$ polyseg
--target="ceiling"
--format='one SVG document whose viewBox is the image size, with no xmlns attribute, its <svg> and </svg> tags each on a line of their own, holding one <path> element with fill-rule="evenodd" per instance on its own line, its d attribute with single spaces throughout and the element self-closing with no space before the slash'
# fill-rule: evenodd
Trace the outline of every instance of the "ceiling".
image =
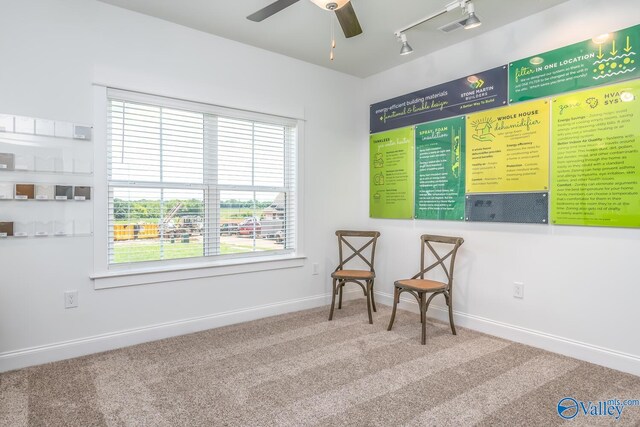
<svg viewBox="0 0 640 427">
<path fill-rule="evenodd" d="M 351 0 L 364 32 L 360 35 L 346 40 L 333 13 L 321 9 L 308 0 L 302 0 L 259 23 L 248 21 L 245 17 L 275 0 L 181 0 L 99 0 L 110 4 L 278 53 L 356 76 L 365 77 L 391 68 L 413 59 L 473 37 L 569 0 L 474 0 L 477 15 L 484 24 L 476 29 L 466 30 L 461 28 L 447 34 L 437 29 L 443 25 L 463 18 L 462 11 L 458 8 L 406 32 L 414 51 L 413 55 L 399 56 L 400 45 L 394 35 L 395 31 L 443 9 L 451 0 Z M 337 43 L 334 61 L 329 61 L 331 18 L 335 22 Z"/>
</svg>

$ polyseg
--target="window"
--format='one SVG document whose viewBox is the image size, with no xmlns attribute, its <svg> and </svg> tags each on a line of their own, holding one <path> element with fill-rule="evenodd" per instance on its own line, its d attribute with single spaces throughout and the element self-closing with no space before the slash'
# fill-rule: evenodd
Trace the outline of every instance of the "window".
<svg viewBox="0 0 640 427">
<path fill-rule="evenodd" d="M 110 90 L 108 96 L 107 142 L 108 154 L 107 170 L 108 188 L 108 265 L 171 260 L 200 257 L 242 257 L 291 253 L 295 248 L 296 121 L 289 119 L 272 117 L 200 104 L 148 96 L 142 101 L 126 92 Z"/>
</svg>

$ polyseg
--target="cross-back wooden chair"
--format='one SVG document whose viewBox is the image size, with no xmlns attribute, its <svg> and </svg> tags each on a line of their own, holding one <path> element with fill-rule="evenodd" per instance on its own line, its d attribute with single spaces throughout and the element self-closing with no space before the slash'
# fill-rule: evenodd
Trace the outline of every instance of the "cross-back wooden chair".
<svg viewBox="0 0 640 427">
<path fill-rule="evenodd" d="M 367 301 L 369 324 L 373 323 L 371 310 L 376 311 L 373 290 L 375 275 L 374 263 L 376 243 L 380 233 L 376 231 L 361 231 L 339 230 L 335 232 L 338 240 L 340 263 L 331 275 L 333 282 L 332 301 L 329 322 L 333 318 L 336 294 L 339 294 L 339 298 L 338 309 L 341 309 L 343 292 L 344 285 L 348 283 L 356 283 L 362 288 Z M 361 260 L 369 269 L 346 269 L 347 264 L 356 260 Z M 370 254 L 367 258 L 365 251 L 371 246 Z M 367 238 L 366 242 L 361 238 Z M 347 257 L 345 252 L 350 253 Z"/>
<path fill-rule="evenodd" d="M 408 292 L 416 298 L 420 307 L 420 315 L 422 326 L 422 344 L 426 344 L 426 312 L 430 303 L 435 296 L 442 294 L 448 306 L 450 326 L 454 336 L 456 333 L 453 318 L 453 304 L 452 297 L 453 275 L 457 251 L 464 241 L 461 237 L 454 237 L 430 235 L 421 235 L 421 258 L 420 271 L 410 279 L 399 280 L 394 283 L 394 303 L 388 331 L 392 329 L 395 318 L 397 306 L 401 293 Z M 446 274 L 447 283 L 424 278 L 425 274 L 440 265 Z M 432 243 L 443 244 L 449 251 L 442 255 L 443 250 L 439 252 Z M 429 255 L 435 257 L 435 261 L 427 266 L 426 260 Z M 427 300 L 426 296 L 429 293 L 433 293 Z"/>
</svg>

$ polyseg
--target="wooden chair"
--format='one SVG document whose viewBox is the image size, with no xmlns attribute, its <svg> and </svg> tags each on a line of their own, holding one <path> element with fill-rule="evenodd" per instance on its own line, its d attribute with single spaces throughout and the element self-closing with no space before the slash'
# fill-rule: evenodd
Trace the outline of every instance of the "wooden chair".
<svg viewBox="0 0 640 427">
<path fill-rule="evenodd" d="M 448 307 L 450 324 L 453 335 L 456 335 L 453 317 L 453 304 L 452 297 L 453 273 L 457 251 L 464 241 L 462 238 L 431 235 L 421 235 L 421 260 L 420 271 L 410 279 L 399 280 L 394 283 L 394 303 L 388 331 L 392 329 L 401 292 L 407 292 L 413 295 L 419 303 L 422 328 L 422 344 L 426 344 L 426 312 L 430 303 L 435 296 L 443 294 Z M 447 278 L 447 283 L 424 278 L 424 274 L 441 265 Z M 433 243 L 444 245 L 447 249 L 451 248 L 443 257 L 434 246 Z M 433 263 L 426 266 L 426 259 L 429 255 L 425 249 L 426 247 L 435 258 Z M 433 294 L 427 299 L 425 295 L 429 293 Z M 449 259 L 448 266 L 444 262 Z"/>
<path fill-rule="evenodd" d="M 376 231 L 359 231 L 339 230 L 335 232 L 338 238 L 339 254 L 340 263 L 331 276 L 333 281 L 332 301 L 329 322 L 333 318 L 336 296 L 339 292 L 339 298 L 338 309 L 341 309 L 342 304 L 343 288 L 346 283 L 356 283 L 361 287 L 367 300 L 367 304 L 369 323 L 373 324 L 371 309 L 376 310 L 373 292 L 373 288 L 375 276 L 374 263 L 376 243 L 380 233 Z M 369 269 L 347 269 L 346 266 L 350 261 L 361 260 Z M 368 258 L 364 252 L 371 245 L 370 255 Z M 351 254 L 347 257 L 345 257 L 344 251 Z M 364 237 L 367 241 L 362 241 Z"/>
</svg>

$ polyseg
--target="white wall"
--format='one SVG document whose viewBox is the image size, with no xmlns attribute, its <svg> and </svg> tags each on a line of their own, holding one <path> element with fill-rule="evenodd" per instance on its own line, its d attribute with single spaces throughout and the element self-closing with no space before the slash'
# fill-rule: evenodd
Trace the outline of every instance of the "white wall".
<svg viewBox="0 0 640 427">
<path fill-rule="evenodd" d="M 346 192 L 337 192 L 346 176 L 336 171 L 349 168 L 359 153 L 358 132 L 353 126 L 362 107 L 362 80 L 350 76 L 90 0 L 27 0 L 2 2 L 0 17 L 0 112 L 82 123 L 92 123 L 93 83 L 233 107 L 305 119 L 303 179 L 305 191 L 301 202 L 304 213 L 305 267 L 264 272 L 95 291 L 89 276 L 93 271 L 93 237 L 0 241 L 0 371 L 189 331 L 325 303 L 329 287 L 325 264 L 335 245 L 334 230 L 345 222 L 356 223 L 357 201 Z M 63 291 L 71 289 L 79 290 L 79 308 L 63 309 Z M 319 276 L 311 276 L 311 262 L 321 263 Z"/>
<path fill-rule="evenodd" d="M 640 248 L 640 230 L 503 224 L 492 224 L 368 219 L 368 226 L 382 231 L 379 249 L 377 290 L 391 295 L 393 280 L 415 273 L 418 265 L 419 235 L 425 232 L 460 235 L 466 240 L 460 253 L 454 297 L 460 324 L 640 374 L 640 341 L 638 337 L 640 289 L 636 261 Z M 522 58 L 640 23 L 640 9 L 636 0 L 574 0 L 549 10 L 371 77 L 365 80 L 365 97 L 366 105 L 498 66 Z M 363 142 L 360 148 L 360 187 L 368 188 L 367 148 Z M 512 288 L 515 281 L 525 282 L 524 300 L 513 299 Z M 358 218 L 367 218 L 367 192 L 362 191 Z M 397 257 L 398 248 L 407 248 L 407 257 Z M 367 112 L 361 109 L 362 121 Z M 366 129 L 360 141 L 367 138 Z M 444 312 L 434 312 L 441 318 Z M 441 308 L 445 304 L 437 300 Z"/>
</svg>

